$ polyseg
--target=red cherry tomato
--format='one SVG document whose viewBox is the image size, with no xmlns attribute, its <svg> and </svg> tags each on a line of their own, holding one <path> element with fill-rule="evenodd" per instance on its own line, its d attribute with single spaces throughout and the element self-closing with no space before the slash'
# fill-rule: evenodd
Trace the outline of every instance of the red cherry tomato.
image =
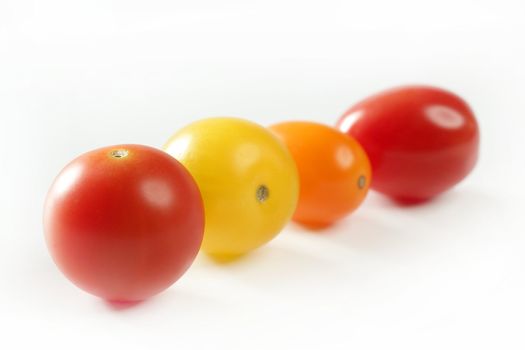
<svg viewBox="0 0 525 350">
<path fill-rule="evenodd" d="M 428 199 L 450 188 L 463 179 L 474 167 L 478 154 L 479 134 L 477 122 L 472 111 L 465 101 L 453 93 L 438 88 L 419 86 L 409 86 L 388 90 L 363 100 L 348 110 L 340 119 L 337 125 L 340 130 L 356 138 L 367 152 L 371 162 L 373 173 L 371 188 L 403 202 L 416 202 Z"/>
<path fill-rule="evenodd" d="M 95 150 L 82 155 L 67 165 L 56 178 L 47 196 L 44 213 L 44 226 L 48 248 L 57 265 L 70 280 L 85 291 L 111 301 L 135 301 L 144 299 L 162 291 L 176 281 L 188 268 L 198 252 L 202 240 L 204 227 L 204 210 L 200 193 L 192 177 L 180 163 L 166 153 L 149 147 L 137 145 L 119 145 Z"/>
</svg>

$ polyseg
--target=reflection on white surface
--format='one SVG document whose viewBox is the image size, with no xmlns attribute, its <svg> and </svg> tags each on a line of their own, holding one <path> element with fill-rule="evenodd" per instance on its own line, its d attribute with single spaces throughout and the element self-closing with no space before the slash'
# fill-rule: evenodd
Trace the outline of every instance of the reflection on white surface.
<svg viewBox="0 0 525 350">
<path fill-rule="evenodd" d="M 455 110 L 448 107 L 439 105 L 431 106 L 425 109 L 425 116 L 433 123 L 439 127 L 446 129 L 457 129 L 464 125 L 465 122 L 463 116 Z"/>
<path fill-rule="evenodd" d="M 145 198 L 153 205 L 160 207 L 167 207 L 172 203 L 173 199 L 172 193 L 168 185 L 164 182 L 160 180 L 148 180 L 143 183 L 141 187 L 142 192 Z"/>
</svg>

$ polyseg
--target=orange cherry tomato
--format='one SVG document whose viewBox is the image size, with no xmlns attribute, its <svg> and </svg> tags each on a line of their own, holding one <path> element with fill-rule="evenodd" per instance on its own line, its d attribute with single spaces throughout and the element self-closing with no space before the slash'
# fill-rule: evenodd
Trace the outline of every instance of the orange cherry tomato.
<svg viewBox="0 0 525 350">
<path fill-rule="evenodd" d="M 371 178 L 371 167 L 366 153 L 356 140 L 331 127 L 316 123 L 295 121 L 276 124 L 269 128 L 284 141 L 296 163 L 299 174 L 300 184 L 300 194 L 297 208 L 292 219 L 301 224 L 315 228 L 325 227 L 342 218 L 352 212 L 359 206 L 366 196 Z"/>
</svg>

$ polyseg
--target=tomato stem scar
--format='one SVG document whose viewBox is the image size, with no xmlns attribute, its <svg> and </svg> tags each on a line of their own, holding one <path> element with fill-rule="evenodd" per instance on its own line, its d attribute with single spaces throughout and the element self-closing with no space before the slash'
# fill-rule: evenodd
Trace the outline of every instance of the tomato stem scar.
<svg viewBox="0 0 525 350">
<path fill-rule="evenodd" d="M 363 189 L 365 187 L 366 181 L 366 177 L 363 175 L 361 175 L 358 179 L 358 180 L 357 184 L 359 189 Z"/>
<path fill-rule="evenodd" d="M 112 157 L 117 158 L 123 158 L 127 156 L 129 152 L 127 150 L 123 149 L 116 149 L 118 150 L 114 150 L 110 153 Z"/>
<path fill-rule="evenodd" d="M 260 185 L 257 189 L 256 193 L 256 197 L 259 202 L 261 203 L 267 200 L 269 196 L 269 189 L 264 185 Z"/>
</svg>

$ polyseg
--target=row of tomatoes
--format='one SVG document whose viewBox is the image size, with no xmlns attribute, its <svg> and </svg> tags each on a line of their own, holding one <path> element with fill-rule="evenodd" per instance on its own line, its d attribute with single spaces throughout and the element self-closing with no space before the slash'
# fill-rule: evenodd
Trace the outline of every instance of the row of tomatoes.
<svg viewBox="0 0 525 350">
<path fill-rule="evenodd" d="M 325 227 L 355 210 L 365 198 L 369 187 L 402 202 L 424 201 L 450 188 L 469 173 L 477 159 L 479 135 L 476 121 L 468 105 L 456 95 L 437 88 L 413 86 L 389 90 L 366 99 L 348 110 L 339 120 L 336 128 L 316 123 L 295 121 L 279 123 L 266 128 L 245 120 L 232 118 L 209 118 L 192 123 L 175 133 L 166 143 L 163 151 L 140 145 L 120 145 L 98 149 L 80 156 L 66 166 L 53 183 L 45 203 L 44 226 L 48 246 L 55 261 L 64 274 L 82 289 L 108 300 L 121 301 L 141 300 L 160 292 L 176 281 L 189 267 L 200 249 L 219 259 L 228 259 L 248 252 L 270 241 L 291 218 L 308 227 Z"/>
</svg>

